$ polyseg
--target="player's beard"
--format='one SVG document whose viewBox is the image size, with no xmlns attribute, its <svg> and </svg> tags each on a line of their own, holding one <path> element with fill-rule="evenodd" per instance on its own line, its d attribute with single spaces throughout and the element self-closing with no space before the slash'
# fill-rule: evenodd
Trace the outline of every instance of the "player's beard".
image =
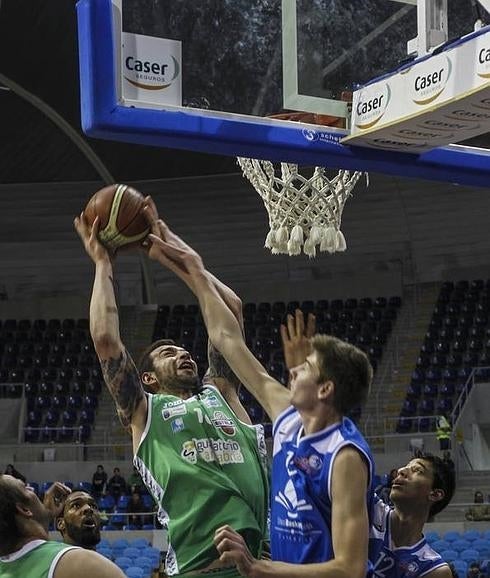
<svg viewBox="0 0 490 578">
<path fill-rule="evenodd" d="M 66 525 L 66 534 L 68 534 L 74 543 L 83 548 L 88 549 L 94 549 L 96 545 L 100 542 L 101 538 L 100 531 L 100 527 L 88 528 L 80 527 L 73 525 Z"/>
<path fill-rule="evenodd" d="M 164 380 L 159 381 L 162 389 L 170 393 L 189 392 L 193 393 L 197 393 L 201 387 L 201 383 L 198 374 L 193 376 L 171 376 L 173 377 L 166 376 Z"/>
</svg>

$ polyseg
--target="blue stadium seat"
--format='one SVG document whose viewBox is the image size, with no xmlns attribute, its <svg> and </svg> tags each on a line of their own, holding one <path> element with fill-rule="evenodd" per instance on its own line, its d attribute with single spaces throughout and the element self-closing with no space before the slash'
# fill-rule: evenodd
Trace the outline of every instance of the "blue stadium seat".
<svg viewBox="0 0 490 578">
<path fill-rule="evenodd" d="M 397 424 L 397 428 L 396 429 L 397 433 L 408 433 L 412 431 L 413 421 L 405 417 L 400 417 Z"/>
<path fill-rule="evenodd" d="M 127 568 L 132 567 L 133 562 L 130 558 L 122 556 L 119 556 L 114 559 L 114 563 L 120 568 L 125 572 Z"/>
<path fill-rule="evenodd" d="M 433 383 L 427 383 L 422 387 L 422 392 L 424 396 L 424 398 L 433 398 L 437 397 L 438 393 L 438 389 L 437 384 Z"/>
<path fill-rule="evenodd" d="M 467 569 L 468 569 L 468 565 L 465 561 L 461 560 L 456 560 L 454 561 L 453 562 L 453 566 L 459 577 L 464 578 L 466 577 Z"/>
<path fill-rule="evenodd" d="M 440 539 L 440 537 L 438 533 L 434 531 L 430 531 L 425 534 L 425 538 L 427 542 L 428 543 L 432 545 L 435 542 Z"/>
<path fill-rule="evenodd" d="M 453 562 L 459 558 L 458 552 L 454 550 L 450 549 L 439 552 L 442 558 L 447 562 Z"/>
<path fill-rule="evenodd" d="M 145 574 L 144 570 L 142 568 L 135 566 L 130 566 L 132 567 L 128 567 L 125 569 L 125 573 L 128 578 L 143 578 Z"/>
<path fill-rule="evenodd" d="M 139 557 L 141 553 L 139 549 L 131 546 L 129 546 L 123 550 L 123 556 L 131 558 L 137 558 Z"/>
<path fill-rule="evenodd" d="M 475 530 L 467 530 L 462 534 L 462 538 L 470 542 L 478 539 L 482 537 L 480 532 Z M 490 539 L 490 534 L 489 537 Z"/>
<path fill-rule="evenodd" d="M 451 544 L 451 548 L 457 551 L 457 552 L 461 552 L 470 548 L 471 546 L 471 542 L 461 538 L 452 541 Z"/>
<path fill-rule="evenodd" d="M 130 496 L 126 495 L 121 495 L 117 501 L 117 505 L 118 511 L 122 511 L 122 512 L 126 511 L 130 500 Z"/>
<path fill-rule="evenodd" d="M 480 561 L 480 556 L 479 552 L 475 549 L 474 550 L 473 548 L 462 551 L 459 556 L 460 559 L 467 562 L 469 564 Z"/>
<path fill-rule="evenodd" d="M 58 424 L 60 415 L 58 410 L 56 409 L 51 409 L 49 410 L 48 410 L 45 416 L 45 425 L 49 426 L 50 427 L 56 427 Z"/>
<path fill-rule="evenodd" d="M 92 486 L 91 482 L 85 481 L 81 481 L 76 484 L 76 489 L 86 492 L 90 494 L 91 494 L 92 490 Z"/>
<path fill-rule="evenodd" d="M 434 541 L 431 545 L 431 546 L 436 552 L 440 553 L 446 550 L 450 550 L 450 543 L 442 539 Z"/>
<path fill-rule="evenodd" d="M 421 415 L 434 415 L 434 400 L 430 398 L 428 399 L 423 399 L 420 404 L 419 410 Z"/>
<path fill-rule="evenodd" d="M 475 540 L 470 543 L 469 548 L 473 548 L 479 552 L 480 560 L 490 558 L 490 541 L 484 538 L 480 538 Z"/>
<path fill-rule="evenodd" d="M 67 427 L 73 427 L 77 420 L 77 412 L 72 409 L 68 409 L 62 412 L 62 424 Z"/>
<path fill-rule="evenodd" d="M 415 416 L 417 412 L 417 403 L 415 400 L 411 399 L 405 399 L 402 406 L 400 414 L 400 416 L 404 417 L 408 417 Z"/>
</svg>

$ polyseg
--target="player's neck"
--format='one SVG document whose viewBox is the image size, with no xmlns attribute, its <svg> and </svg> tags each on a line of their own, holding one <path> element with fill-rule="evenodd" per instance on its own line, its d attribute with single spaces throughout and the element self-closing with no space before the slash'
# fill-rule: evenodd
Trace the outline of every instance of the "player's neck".
<svg viewBox="0 0 490 578">
<path fill-rule="evenodd" d="M 390 523 L 391 533 L 391 539 L 396 547 L 406 547 L 414 545 L 421 540 L 423 533 L 423 528 L 427 518 L 427 512 L 419 510 L 415 508 L 406 509 L 395 505 L 395 509 L 391 513 Z"/>
<path fill-rule="evenodd" d="M 332 408 L 328 408 L 324 408 L 321 412 L 300 412 L 302 418 L 304 431 L 304 435 L 308 435 L 316 433 L 342 421 L 342 416 Z"/>
</svg>

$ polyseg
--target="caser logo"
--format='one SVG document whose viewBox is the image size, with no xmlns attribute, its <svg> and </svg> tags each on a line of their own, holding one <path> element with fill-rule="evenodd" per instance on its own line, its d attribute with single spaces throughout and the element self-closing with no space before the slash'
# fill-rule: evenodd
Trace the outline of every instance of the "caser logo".
<svg viewBox="0 0 490 578">
<path fill-rule="evenodd" d="M 452 69 L 452 61 L 445 55 L 441 55 L 430 59 L 411 69 L 409 73 L 409 84 L 411 93 L 411 97 L 414 103 L 420 105 L 426 105 L 434 101 L 441 95 L 445 88 L 451 75 Z"/>
<path fill-rule="evenodd" d="M 486 46 L 482 46 L 478 52 L 477 65 L 477 75 L 483 78 L 490 78 L 490 48 Z"/>
<path fill-rule="evenodd" d="M 170 60 L 168 64 L 163 63 L 155 60 L 141 60 L 130 55 L 126 57 L 124 62 L 125 72 L 124 77 L 126 81 L 137 88 L 154 91 L 163 90 L 171 86 L 175 79 L 177 79 L 180 73 L 180 65 L 176 58 L 172 55 L 169 56 Z"/>
<path fill-rule="evenodd" d="M 356 115 L 355 126 L 360 129 L 365 130 L 371 128 L 376 125 L 383 116 L 387 108 L 391 98 L 391 89 L 388 83 L 374 90 L 362 91 L 360 95 L 359 100 L 356 105 Z"/>
</svg>

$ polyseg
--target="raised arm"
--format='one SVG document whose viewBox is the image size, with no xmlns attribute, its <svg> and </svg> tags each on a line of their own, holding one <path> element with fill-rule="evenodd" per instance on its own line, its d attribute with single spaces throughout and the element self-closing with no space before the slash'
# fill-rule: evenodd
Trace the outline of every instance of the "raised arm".
<svg viewBox="0 0 490 578">
<path fill-rule="evenodd" d="M 290 403 L 290 393 L 284 386 L 271 377 L 247 347 L 239 323 L 221 296 L 215 285 L 213 278 L 204 268 L 198 254 L 186 244 L 165 225 L 161 222 L 160 227 L 164 227 L 163 235 L 150 235 L 151 247 L 150 256 L 172 270 L 185 282 L 198 298 L 210 340 L 221 353 L 228 363 L 237 377 L 256 398 L 271 418 L 275 419 Z"/>
<path fill-rule="evenodd" d="M 84 245 L 86 251 L 95 265 L 95 275 L 90 306 L 90 330 L 96 352 L 100 362 L 105 383 L 116 403 L 118 413 L 124 424 L 131 425 L 133 437 L 133 446 L 138 447 L 145 426 L 147 407 L 147 402 L 135 364 L 121 341 L 119 329 L 119 318 L 114 289 L 112 262 L 107 251 L 97 239 L 98 224 L 98 217 L 90 228 L 82 213 L 75 221 L 75 227 Z"/>
</svg>

